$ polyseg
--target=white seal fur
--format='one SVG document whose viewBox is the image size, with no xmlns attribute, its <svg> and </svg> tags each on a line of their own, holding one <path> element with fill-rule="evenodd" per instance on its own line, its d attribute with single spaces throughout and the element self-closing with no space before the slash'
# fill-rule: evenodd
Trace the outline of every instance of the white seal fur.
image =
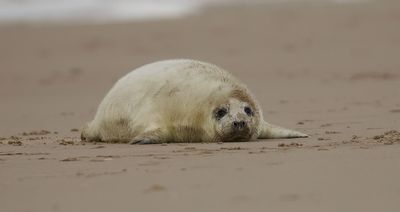
<svg viewBox="0 0 400 212">
<path fill-rule="evenodd" d="M 307 137 L 307 135 L 299 132 L 272 125 L 264 121 L 259 105 L 245 85 L 228 72 L 212 64 L 188 59 L 179 59 L 161 61 L 142 66 L 134 70 L 123 77 L 115 84 L 102 101 L 93 120 L 84 127 L 81 137 L 86 141 L 95 141 L 133 143 L 141 144 L 171 142 L 211 142 L 244 141 L 267 138 L 284 138 Z"/>
</svg>

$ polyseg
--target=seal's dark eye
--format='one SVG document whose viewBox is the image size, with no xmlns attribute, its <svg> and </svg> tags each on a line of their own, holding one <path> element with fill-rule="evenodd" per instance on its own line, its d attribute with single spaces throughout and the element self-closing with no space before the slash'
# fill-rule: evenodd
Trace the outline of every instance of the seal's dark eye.
<svg viewBox="0 0 400 212">
<path fill-rule="evenodd" d="M 252 116 L 253 114 L 253 112 L 251 108 L 249 107 L 245 107 L 244 109 L 245 113 L 249 116 Z"/>
<path fill-rule="evenodd" d="M 215 112 L 215 116 L 218 120 L 225 116 L 227 113 L 227 109 L 225 108 L 221 108 L 219 109 Z"/>
</svg>

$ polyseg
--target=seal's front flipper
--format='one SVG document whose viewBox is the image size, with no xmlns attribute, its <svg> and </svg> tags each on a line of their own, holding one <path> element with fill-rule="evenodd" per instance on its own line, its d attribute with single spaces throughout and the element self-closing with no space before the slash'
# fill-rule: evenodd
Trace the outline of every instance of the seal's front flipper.
<svg viewBox="0 0 400 212">
<path fill-rule="evenodd" d="M 278 126 L 270 124 L 266 122 L 263 122 L 260 131 L 258 138 L 261 139 L 283 138 L 301 138 L 308 137 L 308 135 L 300 132 L 288 129 Z"/>
<path fill-rule="evenodd" d="M 142 145 L 149 144 L 159 144 L 160 142 L 156 140 L 150 139 L 143 139 L 137 140 L 136 139 L 132 140 L 129 144 L 138 144 Z"/>
<path fill-rule="evenodd" d="M 100 136 L 99 134 L 96 126 L 93 126 L 92 122 L 87 124 L 81 130 L 81 141 L 86 142 L 101 142 Z"/>
<path fill-rule="evenodd" d="M 160 129 L 154 129 L 156 130 L 151 130 L 144 133 L 135 137 L 135 138 L 131 140 L 130 144 L 158 144 L 163 143 L 164 140 L 162 140 L 161 131 Z"/>
</svg>

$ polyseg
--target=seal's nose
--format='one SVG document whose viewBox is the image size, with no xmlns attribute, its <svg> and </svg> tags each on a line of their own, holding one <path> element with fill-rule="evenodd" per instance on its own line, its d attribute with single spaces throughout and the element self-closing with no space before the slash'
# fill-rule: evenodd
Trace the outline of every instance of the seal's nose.
<svg viewBox="0 0 400 212">
<path fill-rule="evenodd" d="M 246 123 L 245 121 L 235 121 L 232 123 L 232 127 L 237 130 L 241 130 L 245 128 L 247 124 Z"/>
</svg>

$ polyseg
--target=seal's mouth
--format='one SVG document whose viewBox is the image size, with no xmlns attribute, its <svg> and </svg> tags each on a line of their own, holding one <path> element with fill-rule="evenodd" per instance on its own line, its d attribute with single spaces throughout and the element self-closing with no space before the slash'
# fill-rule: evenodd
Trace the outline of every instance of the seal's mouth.
<svg viewBox="0 0 400 212">
<path fill-rule="evenodd" d="M 247 131 L 233 131 L 227 135 L 225 136 L 224 141 L 227 142 L 243 142 L 248 141 L 251 137 L 249 130 L 245 130 Z"/>
</svg>

